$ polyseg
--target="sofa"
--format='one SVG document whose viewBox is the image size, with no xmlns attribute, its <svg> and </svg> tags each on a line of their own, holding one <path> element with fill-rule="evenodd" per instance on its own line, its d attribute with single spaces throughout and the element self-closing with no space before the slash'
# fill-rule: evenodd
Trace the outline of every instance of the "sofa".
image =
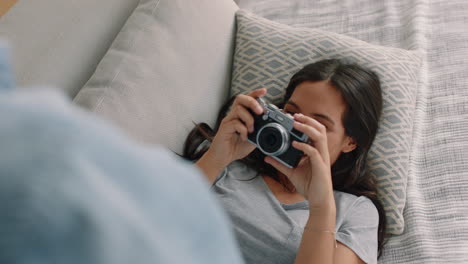
<svg viewBox="0 0 468 264">
<path fill-rule="evenodd" d="M 200 1 L 164 0 L 157 1 L 141 0 L 66 1 L 48 0 L 44 1 L 19 1 L 0 21 L 0 37 L 8 40 L 13 48 L 13 62 L 18 86 L 24 89 L 37 89 L 44 86 L 60 89 L 75 104 L 112 122 L 137 140 L 147 144 L 162 145 L 176 152 L 181 152 L 183 140 L 195 122 L 204 122 L 213 125 L 220 105 L 228 98 L 232 77 L 236 27 L 235 14 L 240 7 L 264 18 L 294 27 L 316 28 L 349 36 L 372 44 L 422 52 L 424 60 L 423 78 L 416 93 L 414 125 L 412 129 L 408 166 L 408 176 L 404 211 L 404 231 L 397 235 L 390 235 L 379 263 L 468 263 L 468 160 L 466 131 L 468 127 L 468 45 L 468 32 L 464 23 L 468 16 L 463 12 L 468 4 L 460 0 L 450 2 L 421 0 L 409 1 L 322 1 L 238 0 Z M 133 53 L 128 56 L 128 47 Z"/>
</svg>

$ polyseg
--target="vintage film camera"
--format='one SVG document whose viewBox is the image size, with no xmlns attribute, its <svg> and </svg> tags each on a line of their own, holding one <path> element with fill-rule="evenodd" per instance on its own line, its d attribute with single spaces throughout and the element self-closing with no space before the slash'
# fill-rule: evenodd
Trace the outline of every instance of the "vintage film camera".
<svg viewBox="0 0 468 264">
<path fill-rule="evenodd" d="M 308 136 L 297 130 L 293 126 L 294 120 L 291 115 L 284 113 L 273 104 L 267 104 L 263 99 L 259 98 L 257 100 L 265 111 L 262 114 L 258 115 L 252 112 L 254 119 L 254 131 L 248 135 L 248 141 L 253 144 L 266 155 L 270 156 L 277 160 L 289 168 L 293 168 L 297 166 L 303 155 L 302 151 L 295 149 L 292 145 L 292 141 L 295 140 L 301 142 L 308 142 Z"/>
</svg>

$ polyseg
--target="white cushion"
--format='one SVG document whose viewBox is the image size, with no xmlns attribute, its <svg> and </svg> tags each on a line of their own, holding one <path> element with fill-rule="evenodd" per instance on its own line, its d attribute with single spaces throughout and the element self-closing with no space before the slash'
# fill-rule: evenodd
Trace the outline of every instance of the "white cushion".
<svg viewBox="0 0 468 264">
<path fill-rule="evenodd" d="M 234 43 L 235 25 L 235 13 L 238 8 L 232 0 L 199 0 L 195 1 L 173 0 L 142 0 L 128 20 L 98 67 L 94 75 L 76 97 L 75 102 L 113 121 L 138 140 L 146 143 L 163 144 L 172 150 L 180 153 L 186 136 L 193 127 L 192 121 L 214 123 L 219 108 L 228 95 Z"/>
<path fill-rule="evenodd" d="M 98 63 L 105 53 L 131 13 L 137 5 L 138 0 L 48 0 L 44 1 L 18 1 L 7 14 L 0 18 L 0 37 L 10 42 L 13 54 L 12 59 L 19 87 L 56 87 L 61 89 L 73 98 L 90 77 Z"/>
</svg>

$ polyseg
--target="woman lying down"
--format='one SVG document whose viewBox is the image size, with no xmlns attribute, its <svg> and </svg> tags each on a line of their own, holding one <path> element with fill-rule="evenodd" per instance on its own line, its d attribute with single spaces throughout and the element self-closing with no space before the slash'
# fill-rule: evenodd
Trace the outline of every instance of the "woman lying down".
<svg viewBox="0 0 468 264">
<path fill-rule="evenodd" d="M 379 79 L 376 74 L 355 64 L 345 64 L 338 60 L 326 60 L 307 65 L 293 75 L 287 87 L 283 101 L 276 108 L 259 99 L 266 94 L 266 89 L 255 90 L 249 94 L 235 96 L 221 108 L 215 130 L 203 123 L 194 128 L 185 142 L 184 157 L 195 161 L 212 185 L 212 189 L 224 206 L 230 217 L 243 257 L 247 263 L 376 263 L 382 248 L 385 235 L 385 216 L 382 205 L 377 198 L 375 181 L 366 170 L 366 158 L 377 131 L 382 107 L 382 98 Z"/>
</svg>

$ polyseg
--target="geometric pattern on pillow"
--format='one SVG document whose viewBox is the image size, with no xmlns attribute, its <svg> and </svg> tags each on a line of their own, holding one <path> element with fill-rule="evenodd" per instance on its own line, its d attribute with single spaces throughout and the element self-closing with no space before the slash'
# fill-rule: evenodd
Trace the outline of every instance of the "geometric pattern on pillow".
<svg viewBox="0 0 468 264">
<path fill-rule="evenodd" d="M 236 14 L 237 24 L 236 44 L 235 49 L 231 88 L 231 95 L 248 92 L 263 87 L 267 88 L 268 93 L 265 97 L 271 102 L 278 103 L 282 100 L 287 85 L 291 76 L 305 65 L 324 59 L 338 59 L 348 62 L 357 63 L 375 72 L 380 77 L 383 99 L 383 109 L 378 132 L 368 157 L 368 169 L 377 181 L 379 197 L 383 203 L 386 213 L 388 234 L 398 235 L 404 231 L 404 223 L 403 212 L 406 200 L 406 190 L 408 175 L 409 155 L 412 139 L 413 117 L 422 61 L 422 57 L 419 52 L 375 45 L 343 35 L 309 28 L 295 28 L 265 19 L 240 9 Z"/>
</svg>

